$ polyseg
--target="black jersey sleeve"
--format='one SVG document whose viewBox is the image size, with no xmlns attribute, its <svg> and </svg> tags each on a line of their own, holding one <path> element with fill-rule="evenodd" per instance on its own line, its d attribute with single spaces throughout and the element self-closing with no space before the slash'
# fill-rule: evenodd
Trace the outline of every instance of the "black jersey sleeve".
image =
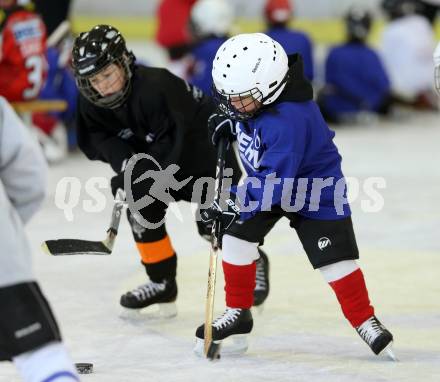
<svg viewBox="0 0 440 382">
<path fill-rule="evenodd" d="M 133 155 L 134 151 L 131 145 L 126 141 L 119 137 L 112 134 L 103 127 L 101 122 L 96 119 L 93 115 L 93 109 L 83 101 L 79 101 L 76 119 L 77 131 L 78 145 L 82 152 L 91 160 L 99 160 L 110 164 L 113 170 L 118 173 L 122 171 L 124 161 L 129 159 Z"/>
</svg>

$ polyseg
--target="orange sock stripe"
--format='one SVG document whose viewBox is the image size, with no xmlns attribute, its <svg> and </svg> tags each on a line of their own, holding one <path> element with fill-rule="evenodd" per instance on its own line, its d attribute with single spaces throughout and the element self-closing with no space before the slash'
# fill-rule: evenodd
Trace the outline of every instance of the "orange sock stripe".
<svg viewBox="0 0 440 382">
<path fill-rule="evenodd" d="M 143 263 L 148 264 L 160 262 L 174 256 L 174 252 L 175 253 L 170 240 L 168 236 L 158 241 L 145 243 L 137 242 L 136 241 L 136 245 L 140 254 Z"/>
</svg>

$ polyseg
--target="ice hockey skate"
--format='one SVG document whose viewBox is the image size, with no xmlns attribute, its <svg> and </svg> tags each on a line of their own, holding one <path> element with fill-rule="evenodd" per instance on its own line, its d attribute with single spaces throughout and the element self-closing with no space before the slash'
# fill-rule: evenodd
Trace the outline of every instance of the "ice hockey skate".
<svg viewBox="0 0 440 382">
<path fill-rule="evenodd" d="M 168 319 L 177 316 L 177 310 L 175 302 L 177 295 L 177 285 L 175 280 L 163 280 L 162 282 L 158 283 L 151 281 L 136 288 L 128 292 L 121 296 L 120 303 L 123 308 L 120 316 L 124 319 L 130 319 L 134 320 L 145 319 Z"/>
<path fill-rule="evenodd" d="M 393 340 L 393 336 L 381 323 L 374 315 L 371 318 L 367 320 L 356 329 L 361 338 L 367 343 L 373 352 L 377 355 L 386 355 L 394 361 L 398 361 L 394 353 L 392 348 Z"/>
<path fill-rule="evenodd" d="M 250 309 L 226 308 L 225 312 L 213 322 L 212 329 L 212 334 L 213 342 L 217 344 L 222 344 L 221 353 L 228 355 L 235 355 L 245 353 L 248 347 L 247 335 L 251 332 L 253 325 L 253 319 Z M 195 354 L 199 356 L 204 356 L 204 324 L 197 328 L 196 333 L 196 341 L 194 349 Z"/>
<path fill-rule="evenodd" d="M 254 300 L 253 305 L 260 314 L 264 310 L 263 305 L 269 293 L 269 260 L 265 252 L 260 249 L 258 249 L 260 257 L 256 262 L 256 285 L 254 291 Z"/>
</svg>

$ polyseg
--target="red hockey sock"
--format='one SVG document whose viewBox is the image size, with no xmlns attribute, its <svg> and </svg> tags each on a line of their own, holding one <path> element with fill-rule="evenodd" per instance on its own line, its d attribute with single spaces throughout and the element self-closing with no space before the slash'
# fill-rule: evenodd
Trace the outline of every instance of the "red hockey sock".
<svg viewBox="0 0 440 382">
<path fill-rule="evenodd" d="M 370 318 L 374 313 L 374 308 L 371 306 L 362 270 L 358 269 L 357 270 L 338 280 L 329 283 L 332 288 L 333 289 L 340 304 L 344 315 L 353 327 L 358 327 L 366 320 Z"/>
<path fill-rule="evenodd" d="M 255 260 L 252 264 L 246 265 L 235 265 L 222 261 L 225 280 L 226 304 L 227 307 L 249 309 L 253 303 L 253 292 L 255 287 L 256 265 Z"/>
</svg>

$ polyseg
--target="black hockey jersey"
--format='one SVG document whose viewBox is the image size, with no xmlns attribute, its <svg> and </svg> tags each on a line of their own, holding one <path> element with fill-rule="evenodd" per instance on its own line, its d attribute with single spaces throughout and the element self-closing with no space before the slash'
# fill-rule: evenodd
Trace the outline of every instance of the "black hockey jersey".
<svg viewBox="0 0 440 382">
<path fill-rule="evenodd" d="M 146 153 L 152 155 L 164 168 L 173 163 L 180 167 L 180 175 L 205 176 L 215 176 L 216 158 L 216 151 L 208 138 L 207 120 L 215 107 L 212 101 L 197 88 L 190 85 L 165 69 L 145 67 L 140 65 L 135 65 L 131 92 L 126 103 L 118 109 L 107 109 L 96 106 L 80 95 L 77 117 L 78 141 L 79 147 L 89 159 L 103 161 L 109 163 L 115 172 L 121 172 L 124 161 L 136 153 Z"/>
</svg>

